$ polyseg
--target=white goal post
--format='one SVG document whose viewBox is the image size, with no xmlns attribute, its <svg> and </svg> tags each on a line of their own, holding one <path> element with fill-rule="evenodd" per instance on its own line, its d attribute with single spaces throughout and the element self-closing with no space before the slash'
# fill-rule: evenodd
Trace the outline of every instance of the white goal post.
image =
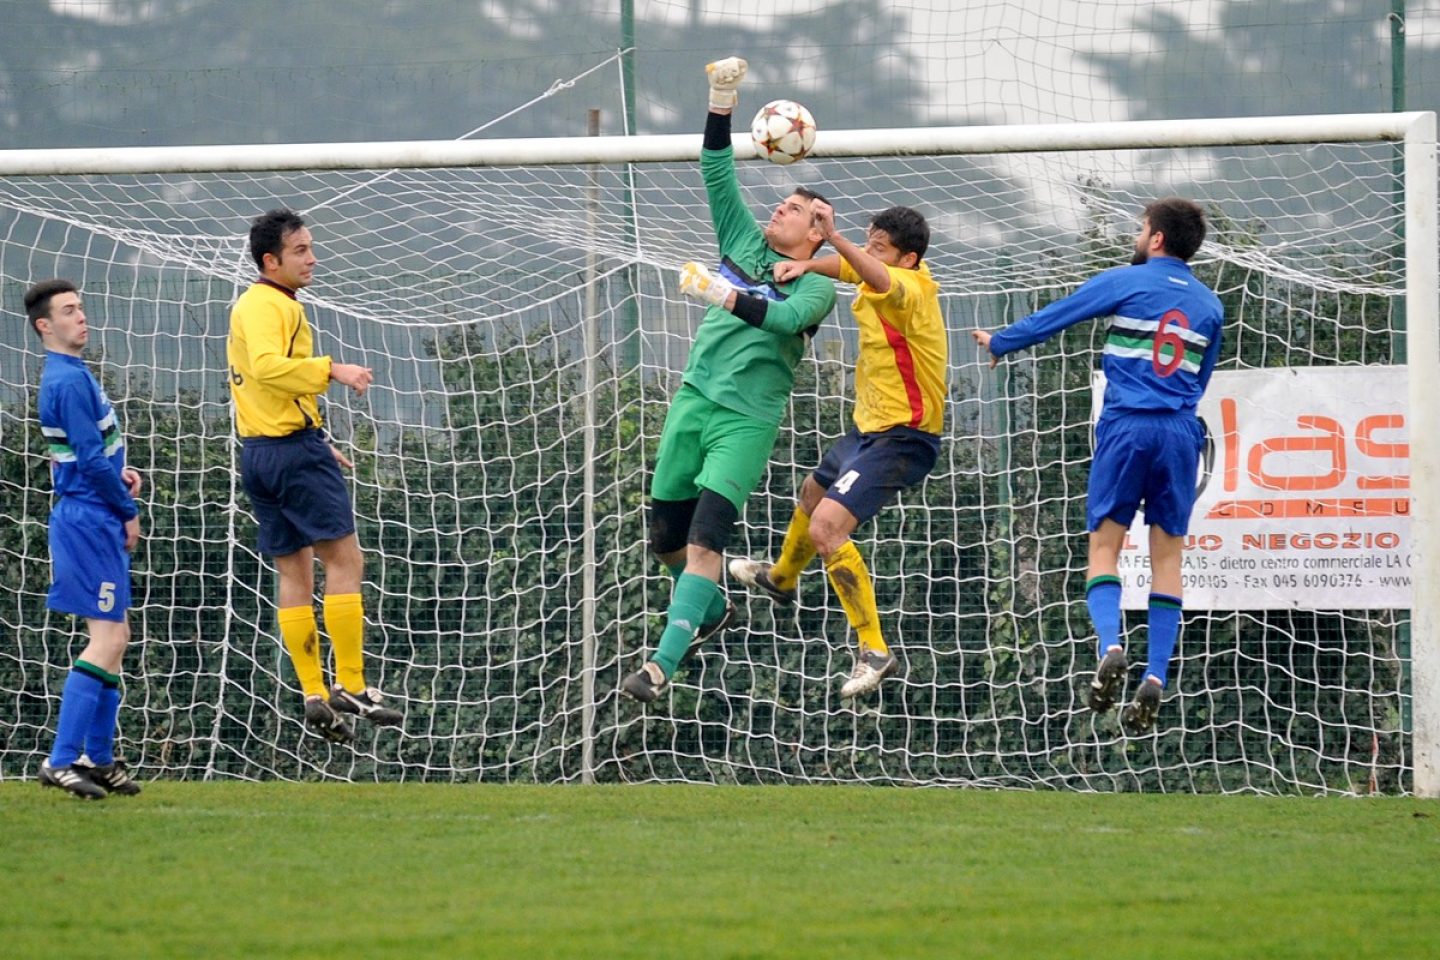
<svg viewBox="0 0 1440 960">
<path fill-rule="evenodd" d="M 1435 114 L 1412 113 L 819 132 L 811 160 L 793 167 L 741 162 L 745 195 L 757 211 L 793 182 L 833 185 L 847 231 L 893 201 L 919 206 L 937 230 L 930 263 L 943 288 L 956 384 L 942 465 L 863 542 L 908 673 L 874 704 L 855 709 L 834 699 L 831 679 L 848 661 L 844 619 L 819 576 L 807 576 L 793 622 L 750 600 L 748 623 L 686 666 L 665 710 L 643 711 L 614 697 L 615 682 L 657 638 L 668 584 L 644 552 L 645 468 L 697 315 L 674 291 L 673 267 L 711 254 L 696 135 L 0 151 L 0 457 L 7 469 L 0 486 L 0 573 L 17 585 L 0 621 L 17 643 L 0 658 L 0 779 L 31 775 L 54 722 L 71 626 L 43 610 L 47 484 L 27 406 L 37 384 L 38 350 L 17 305 L 24 284 L 58 274 L 81 281 L 127 438 L 150 476 L 151 545 L 137 553 L 137 650 L 127 663 L 121 743 L 141 770 L 179 776 L 762 782 L 823 780 L 1115 789 L 1440 793 L 1440 291 Z M 1144 200 L 1173 191 L 1193 196 L 1212 212 L 1212 236 L 1195 261 L 1227 291 L 1236 345 L 1220 369 L 1369 365 L 1407 371 L 1409 611 L 1187 611 L 1177 675 L 1156 735 L 1139 748 L 1085 714 L 1073 690 L 1094 657 L 1075 583 L 1088 409 L 1089 331 L 988 377 L 969 344 L 968 329 L 1004 323 L 1067 291 L 1107 260 Z M 329 398 L 329 420 L 364 459 L 356 473 L 374 672 L 407 709 L 405 730 L 346 753 L 306 741 L 293 715 L 296 698 L 234 470 L 223 387 L 224 317 L 251 273 L 243 248 L 245 220 L 281 202 L 309 215 L 322 264 L 308 293 L 322 349 L 378 368 L 374 399 Z M 766 486 L 753 497 L 733 551 L 777 551 L 791 492 L 842 426 L 854 345 L 843 297 L 806 368 Z M 735 136 L 737 159 L 754 159 L 748 135 Z"/>
</svg>

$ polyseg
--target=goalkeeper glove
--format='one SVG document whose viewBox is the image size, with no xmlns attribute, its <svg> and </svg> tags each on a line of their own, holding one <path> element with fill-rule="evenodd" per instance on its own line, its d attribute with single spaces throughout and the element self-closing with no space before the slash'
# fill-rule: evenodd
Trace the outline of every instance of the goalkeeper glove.
<svg viewBox="0 0 1440 960">
<path fill-rule="evenodd" d="M 688 262 L 681 268 L 680 281 L 681 292 L 695 299 L 723 307 L 728 297 L 735 289 L 733 285 L 724 279 L 713 275 L 703 266 L 694 262 Z"/>
<path fill-rule="evenodd" d="M 707 64 L 706 71 L 710 89 L 709 96 L 709 107 L 719 109 L 729 109 L 735 107 L 738 100 L 737 90 L 745 75 L 748 65 L 745 60 L 737 57 L 731 57 Z"/>
</svg>

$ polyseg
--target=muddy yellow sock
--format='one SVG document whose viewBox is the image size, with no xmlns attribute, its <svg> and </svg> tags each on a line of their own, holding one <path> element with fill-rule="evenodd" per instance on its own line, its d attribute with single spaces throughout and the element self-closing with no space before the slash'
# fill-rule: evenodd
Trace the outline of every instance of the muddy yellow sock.
<svg viewBox="0 0 1440 960">
<path fill-rule="evenodd" d="M 826 564 L 826 570 L 831 584 L 838 595 L 842 606 L 863 650 L 867 649 L 883 654 L 888 653 L 888 647 L 881 635 L 873 585 L 867 566 L 854 543 L 849 541 L 832 554 Z"/>
<path fill-rule="evenodd" d="M 809 536 L 810 515 L 797 506 L 789 523 L 780 555 L 770 572 L 770 580 L 778 589 L 791 590 L 796 588 L 800 574 L 817 553 Z"/>
<path fill-rule="evenodd" d="M 319 653 L 318 631 L 313 607 L 307 606 L 278 609 L 277 617 L 282 639 L 288 651 L 298 679 L 306 697 L 327 695 Z"/>
</svg>

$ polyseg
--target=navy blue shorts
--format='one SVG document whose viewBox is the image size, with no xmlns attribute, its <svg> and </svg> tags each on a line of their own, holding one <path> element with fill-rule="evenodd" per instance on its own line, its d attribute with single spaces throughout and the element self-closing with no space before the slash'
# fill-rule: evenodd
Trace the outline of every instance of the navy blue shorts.
<svg viewBox="0 0 1440 960">
<path fill-rule="evenodd" d="M 1204 433 L 1198 419 L 1190 414 L 1159 413 L 1155 414 L 1131 414 L 1103 420 L 1097 425 L 1094 455 L 1087 490 L 1087 528 L 1094 532 L 1106 518 L 1129 527 L 1142 504 L 1147 525 L 1158 526 L 1172 536 L 1185 536 L 1196 495 L 1200 456 L 1204 445 Z"/>
<path fill-rule="evenodd" d="M 130 556 L 125 547 L 124 522 L 107 507 L 63 496 L 56 504 L 50 516 L 48 534 L 51 557 L 52 581 L 47 597 L 47 606 L 54 611 L 95 619 L 123 622 L 131 602 Z"/>
<path fill-rule="evenodd" d="M 939 436 L 904 426 L 897 426 L 878 433 L 862 433 L 854 427 L 830 448 L 813 474 L 815 481 L 826 490 L 825 497 L 840 503 L 861 523 L 871 518 L 896 499 L 900 491 L 920 483 L 929 473 L 938 459 L 940 445 Z"/>
<path fill-rule="evenodd" d="M 244 437 L 241 454 L 241 477 L 259 526 L 258 549 L 267 556 L 287 556 L 317 542 L 343 538 L 355 532 L 353 509 L 347 485 L 328 443 L 319 430 L 307 429 L 282 437 Z"/>
</svg>

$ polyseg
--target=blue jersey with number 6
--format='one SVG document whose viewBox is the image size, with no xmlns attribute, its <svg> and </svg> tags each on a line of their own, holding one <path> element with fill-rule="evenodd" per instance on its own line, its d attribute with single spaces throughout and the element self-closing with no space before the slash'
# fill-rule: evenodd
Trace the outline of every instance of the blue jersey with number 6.
<svg viewBox="0 0 1440 960">
<path fill-rule="evenodd" d="M 1223 315 L 1219 297 L 1194 277 L 1187 263 L 1173 257 L 1157 256 L 1142 264 L 1112 268 L 1088 280 L 1072 294 L 994 334 L 989 351 L 997 357 L 1036 344 L 1079 322 L 1109 316 L 1102 362 L 1106 383 L 1101 420 L 1129 413 L 1166 411 L 1194 415 L 1220 353 Z"/>
</svg>

